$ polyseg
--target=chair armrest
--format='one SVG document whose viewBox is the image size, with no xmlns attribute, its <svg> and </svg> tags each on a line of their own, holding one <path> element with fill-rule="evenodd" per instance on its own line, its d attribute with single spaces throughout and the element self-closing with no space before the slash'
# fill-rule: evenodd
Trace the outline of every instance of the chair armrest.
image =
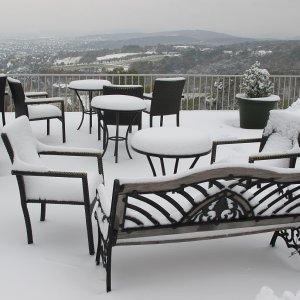
<svg viewBox="0 0 300 300">
<path fill-rule="evenodd" d="M 48 171 L 42 172 L 42 171 L 22 170 L 12 170 L 12 175 L 32 176 L 54 177 L 58 177 L 75 178 L 82 178 L 82 179 L 87 177 L 87 173 L 83 172 L 75 172 L 55 171 Z"/>
<path fill-rule="evenodd" d="M 254 163 L 255 161 L 264 160 L 281 159 L 288 158 L 292 159 L 290 158 L 298 159 L 296 158 L 300 157 L 300 152 L 287 152 L 283 153 L 260 153 L 254 154 L 249 156 L 249 163 Z"/>
<path fill-rule="evenodd" d="M 150 100 L 154 100 L 153 99 L 152 93 L 144 93 L 143 95 L 144 99 Z"/>
<path fill-rule="evenodd" d="M 36 98 L 34 99 L 30 98 L 26 98 L 25 102 L 27 105 L 34 104 L 41 104 L 58 103 L 64 103 L 64 98 L 58 97 L 53 97 L 51 98 Z"/>
<path fill-rule="evenodd" d="M 38 153 L 41 155 L 53 155 L 74 156 L 91 157 L 95 157 L 97 158 L 98 168 L 98 173 L 103 175 L 104 177 L 103 164 L 102 157 L 103 151 L 95 149 L 89 148 L 84 148 L 66 147 L 54 146 L 48 145 L 38 142 Z"/>
<path fill-rule="evenodd" d="M 42 92 L 25 92 L 25 96 L 29 98 L 42 98 L 46 97 L 47 99 L 48 95 L 48 92 L 44 91 L 40 91 Z"/>
<path fill-rule="evenodd" d="M 55 155 L 84 156 L 102 156 L 103 151 L 101 150 L 90 148 L 73 147 L 57 146 L 47 145 L 40 142 L 38 142 L 38 150 L 39 154 Z"/>
<path fill-rule="evenodd" d="M 222 145 L 236 144 L 245 143 L 250 143 L 261 142 L 262 138 L 250 138 L 246 139 L 240 139 L 220 140 L 216 140 L 212 142 L 211 162 L 212 165 L 215 162 L 216 158 L 217 145 Z"/>
</svg>

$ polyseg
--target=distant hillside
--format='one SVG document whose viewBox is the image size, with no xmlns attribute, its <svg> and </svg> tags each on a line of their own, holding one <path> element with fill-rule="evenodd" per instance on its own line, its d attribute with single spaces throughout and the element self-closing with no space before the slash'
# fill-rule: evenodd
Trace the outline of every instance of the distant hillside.
<svg viewBox="0 0 300 300">
<path fill-rule="evenodd" d="M 136 33 L 114 34 L 107 34 L 87 36 L 78 38 L 78 41 L 84 41 L 84 46 L 90 48 L 100 47 L 107 48 L 119 48 L 123 46 L 130 45 L 149 46 L 161 44 L 169 45 L 171 44 L 198 45 L 211 45 L 211 46 L 232 44 L 250 41 L 253 39 L 237 37 L 232 35 L 202 30 L 183 30 L 179 31 L 171 31 L 148 33 Z"/>
<path fill-rule="evenodd" d="M 256 61 L 260 61 L 263 67 L 268 69 L 271 74 L 281 74 L 300 75 L 300 41 L 290 40 L 292 41 L 255 41 L 242 43 L 238 44 L 226 45 L 208 48 L 203 48 L 199 46 L 182 50 L 180 56 L 174 57 L 166 57 L 157 62 L 140 62 L 132 63 L 130 67 L 141 73 L 171 73 L 216 74 L 242 74 Z"/>
</svg>

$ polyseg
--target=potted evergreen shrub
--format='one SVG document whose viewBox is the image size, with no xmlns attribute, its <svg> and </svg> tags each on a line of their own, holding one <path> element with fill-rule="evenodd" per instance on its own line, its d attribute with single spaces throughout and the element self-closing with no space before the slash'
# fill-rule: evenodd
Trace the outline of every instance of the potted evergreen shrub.
<svg viewBox="0 0 300 300">
<path fill-rule="evenodd" d="M 242 80 L 241 87 L 244 93 L 242 94 L 237 94 L 236 97 L 239 105 L 240 123 L 240 128 L 255 129 L 261 129 L 265 127 L 268 119 L 270 110 L 274 109 L 275 105 L 280 99 L 278 95 L 272 95 L 273 88 L 274 86 L 270 79 L 270 73 L 265 69 L 260 68 L 260 63 L 256 62 L 247 70 L 243 76 Z"/>
</svg>

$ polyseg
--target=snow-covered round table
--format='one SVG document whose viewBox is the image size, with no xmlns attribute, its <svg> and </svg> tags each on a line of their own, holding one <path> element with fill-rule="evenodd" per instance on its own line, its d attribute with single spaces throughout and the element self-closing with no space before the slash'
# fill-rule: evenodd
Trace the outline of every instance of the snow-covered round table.
<svg viewBox="0 0 300 300">
<path fill-rule="evenodd" d="M 211 151 L 211 139 L 208 135 L 201 133 L 197 130 L 191 128 L 177 127 L 157 127 L 155 128 L 149 128 L 141 130 L 135 133 L 132 139 L 131 145 L 132 149 L 139 153 L 146 155 L 152 171 L 153 175 L 156 176 L 156 172 L 151 157 L 157 157 L 160 159 L 162 174 L 166 175 L 164 162 L 164 158 L 175 158 L 174 174 L 177 173 L 179 159 L 184 158 L 195 158 L 191 165 L 190 169 L 194 167 L 200 157 L 209 154 Z"/>
<path fill-rule="evenodd" d="M 91 102 L 91 107 L 97 112 L 99 117 L 103 120 L 104 133 L 103 142 L 103 156 L 106 151 L 108 144 L 109 140 L 115 140 L 115 162 L 118 163 L 118 141 L 125 141 L 126 147 L 127 152 L 129 157 L 132 158 L 128 147 L 128 135 L 131 125 L 139 112 L 145 110 L 146 106 L 144 101 L 140 98 L 132 96 L 122 95 L 105 95 L 103 96 L 98 96 L 93 98 Z M 123 112 L 134 112 L 136 113 L 132 121 L 128 126 L 125 137 L 119 136 L 119 115 Z M 116 117 L 116 135 L 109 137 L 108 129 L 103 116 L 103 111 L 107 111 L 114 112 Z M 100 124 L 100 120 L 98 117 L 98 135 L 99 137 Z"/>
<path fill-rule="evenodd" d="M 89 130 L 91 134 L 92 124 L 92 116 L 94 112 L 93 111 L 91 107 L 91 101 L 93 96 L 93 92 L 100 92 L 103 90 L 103 86 L 106 85 L 111 85 L 111 81 L 106 80 L 86 79 L 84 80 L 78 80 L 70 82 L 68 86 L 69 89 L 74 90 L 80 102 L 80 103 L 82 110 L 82 118 L 80 124 L 77 129 L 78 131 L 81 127 L 84 119 L 84 114 L 89 114 Z M 79 92 L 88 92 L 89 96 L 89 107 L 85 108 L 82 100 L 80 96 Z"/>
</svg>

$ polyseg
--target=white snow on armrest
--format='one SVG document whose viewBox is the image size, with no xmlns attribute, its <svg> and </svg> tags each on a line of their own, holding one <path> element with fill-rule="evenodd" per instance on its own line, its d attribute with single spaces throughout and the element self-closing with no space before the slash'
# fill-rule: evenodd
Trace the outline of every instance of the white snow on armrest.
<svg viewBox="0 0 300 300">
<path fill-rule="evenodd" d="M 47 151 L 62 152 L 68 152 L 73 153 L 71 152 L 80 153 L 85 153 L 102 154 L 103 151 L 101 150 L 96 149 L 92 148 L 88 148 L 70 147 L 59 146 L 47 145 L 40 142 L 37 142 L 38 153 L 39 152 Z"/>
</svg>

